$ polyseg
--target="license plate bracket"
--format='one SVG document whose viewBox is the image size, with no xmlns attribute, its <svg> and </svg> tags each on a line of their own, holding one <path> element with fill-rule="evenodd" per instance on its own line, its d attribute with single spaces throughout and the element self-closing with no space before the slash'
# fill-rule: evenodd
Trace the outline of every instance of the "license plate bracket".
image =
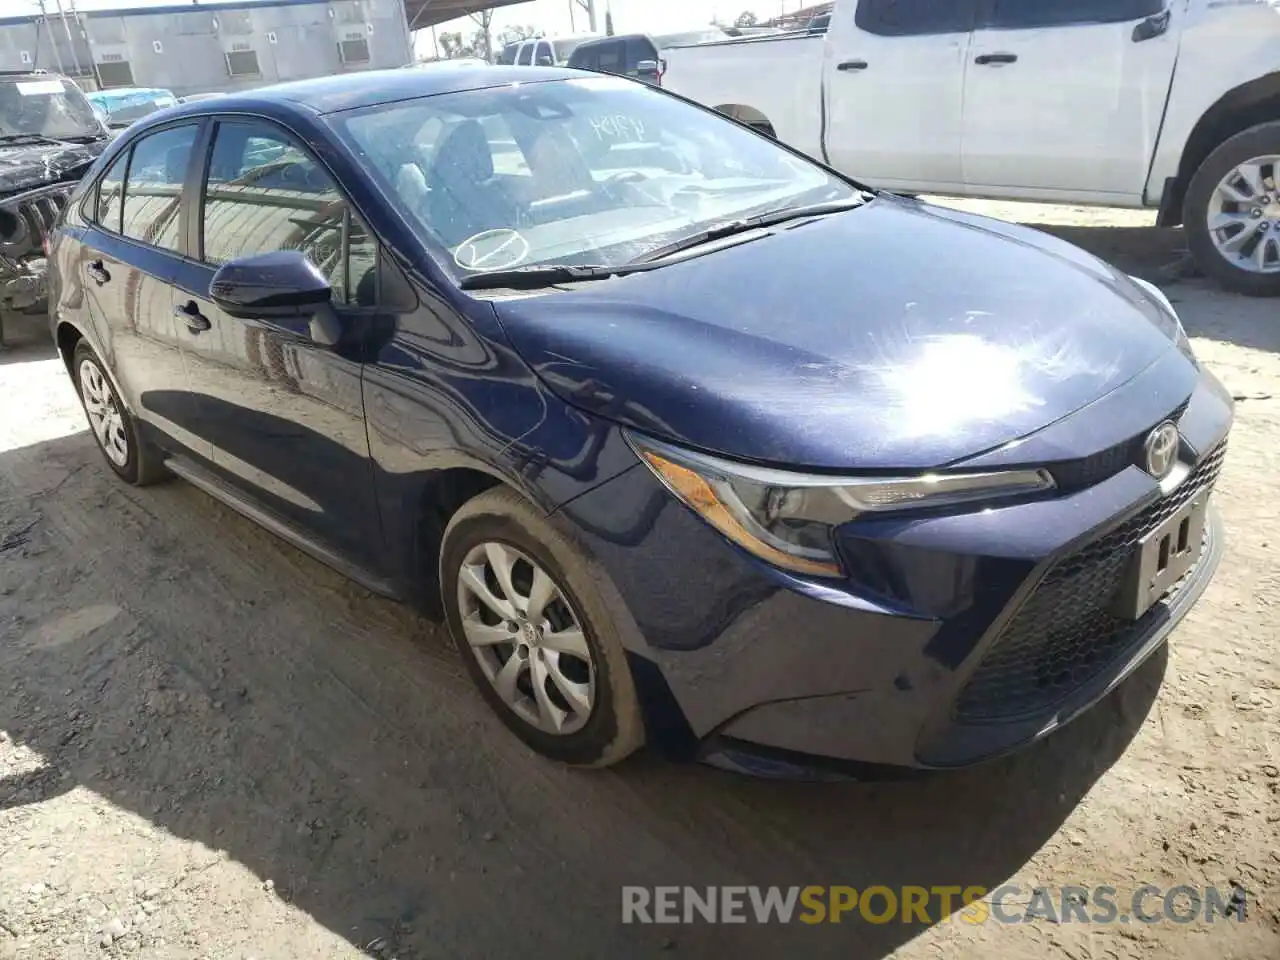
<svg viewBox="0 0 1280 960">
<path fill-rule="evenodd" d="M 1131 620 L 1139 619 L 1196 565 L 1202 550 L 1207 508 L 1207 494 L 1201 493 L 1138 541 L 1126 573 L 1121 590 L 1117 593 L 1113 609 L 1116 615 Z"/>
</svg>

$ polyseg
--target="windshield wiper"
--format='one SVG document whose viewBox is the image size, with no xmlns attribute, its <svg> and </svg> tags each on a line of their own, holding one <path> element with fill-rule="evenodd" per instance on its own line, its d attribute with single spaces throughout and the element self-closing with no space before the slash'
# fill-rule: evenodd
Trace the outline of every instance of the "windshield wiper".
<svg viewBox="0 0 1280 960">
<path fill-rule="evenodd" d="M 20 133 L 0 134 L 0 143 L 33 142 L 43 142 L 61 146 L 66 145 L 65 141 L 52 138 L 42 134 L 18 132 Z"/>
<path fill-rule="evenodd" d="M 458 285 L 465 290 L 502 289 L 534 289 L 553 284 L 597 280 L 655 269 L 661 264 L 636 263 L 622 266 L 598 265 L 533 265 L 473 274 L 462 278 Z"/>
<path fill-rule="evenodd" d="M 867 201 L 861 196 L 853 200 L 825 203 L 774 211 L 718 224 L 681 240 L 657 249 L 630 263 L 619 265 L 532 265 L 472 274 L 461 279 L 459 285 L 463 290 L 506 289 L 534 289 L 558 283 L 570 283 L 605 279 L 653 270 L 669 265 L 669 258 L 685 250 L 718 240 L 798 219 L 821 216 L 854 209 Z"/>
<path fill-rule="evenodd" d="M 854 209 L 867 202 L 867 196 L 861 195 L 855 199 L 822 203 L 783 209 L 720 223 L 679 240 L 651 251 L 635 263 L 646 264 L 665 259 L 680 252 L 737 234 L 780 224 L 791 220 L 822 216 Z"/>
</svg>

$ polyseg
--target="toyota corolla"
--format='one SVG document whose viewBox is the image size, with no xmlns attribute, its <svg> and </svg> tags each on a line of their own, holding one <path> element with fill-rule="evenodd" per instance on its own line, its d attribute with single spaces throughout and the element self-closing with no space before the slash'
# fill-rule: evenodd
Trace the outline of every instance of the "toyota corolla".
<svg viewBox="0 0 1280 960">
<path fill-rule="evenodd" d="M 947 768 L 997 756 L 1046 735 L 1097 701 L 1154 652 L 1209 584 L 1223 545 L 1211 498 L 1232 418 L 1231 398 L 1195 358 L 1174 309 L 1161 293 L 1066 243 L 1029 229 L 870 191 L 744 126 L 644 84 L 560 69 L 443 69 L 331 77 L 181 105 L 137 122 L 111 146 L 74 195 L 52 244 L 52 329 L 108 466 L 131 484 L 178 475 L 377 592 L 413 602 L 445 621 L 476 687 L 498 717 L 537 752 L 576 765 L 609 765 L 646 743 L 660 753 L 779 775 L 829 764 Z"/>
</svg>

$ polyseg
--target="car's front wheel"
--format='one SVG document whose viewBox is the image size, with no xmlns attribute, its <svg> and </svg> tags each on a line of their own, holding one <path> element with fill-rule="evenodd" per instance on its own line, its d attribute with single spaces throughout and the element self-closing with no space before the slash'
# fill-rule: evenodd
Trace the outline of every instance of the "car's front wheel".
<svg viewBox="0 0 1280 960">
<path fill-rule="evenodd" d="M 1228 290 L 1252 296 L 1280 296 L 1280 121 L 1257 125 L 1227 140 L 1209 155 L 1190 181 L 1184 208 L 1184 221 L 1189 249 L 1202 269 Z"/>
<path fill-rule="evenodd" d="M 72 354 L 71 373 L 94 437 L 112 470 L 132 485 L 145 485 L 163 478 L 166 474 L 157 451 L 142 440 L 136 424 L 117 394 L 100 359 L 87 342 L 80 340 Z"/>
<path fill-rule="evenodd" d="M 582 552 L 527 502 L 510 490 L 494 489 L 475 497 L 456 512 L 445 532 L 440 561 L 440 581 L 448 625 L 474 683 L 504 723 L 526 743 L 547 757 L 574 765 L 607 766 L 625 758 L 643 743 L 644 735 L 637 699 L 621 642 Z"/>
</svg>

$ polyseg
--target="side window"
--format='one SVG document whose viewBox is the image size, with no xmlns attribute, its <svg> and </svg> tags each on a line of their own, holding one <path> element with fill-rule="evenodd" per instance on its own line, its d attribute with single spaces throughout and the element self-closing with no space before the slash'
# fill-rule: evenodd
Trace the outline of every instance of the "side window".
<svg viewBox="0 0 1280 960">
<path fill-rule="evenodd" d="M 247 122 L 219 122 L 212 147 L 202 195 L 202 249 L 204 262 L 217 265 L 239 257 L 278 250 L 299 250 L 305 254 L 331 282 L 335 302 L 370 305 L 375 301 L 376 244 L 355 215 L 327 172 L 282 132 L 267 124 Z"/>
<path fill-rule="evenodd" d="M 624 72 L 629 76 L 634 77 L 638 75 L 638 64 L 645 60 L 657 60 L 658 56 L 652 44 L 644 38 L 630 38 L 625 41 L 625 63 Z"/>
<path fill-rule="evenodd" d="M 509 43 L 503 49 L 498 60 L 498 65 L 511 65 L 515 63 L 516 55 L 520 45 L 517 43 Z"/>
<path fill-rule="evenodd" d="M 860 0 L 855 18 L 857 27 L 867 32 L 884 36 L 935 35 L 971 32 L 976 18 L 975 0 Z"/>
<path fill-rule="evenodd" d="M 1163 12 L 1167 0 L 993 0 L 990 13 L 984 26 L 996 29 L 1014 29 L 1124 22 L 1140 20 Z"/>
<path fill-rule="evenodd" d="M 134 144 L 123 198 L 121 231 L 124 235 L 163 249 L 177 252 L 181 250 L 180 212 L 182 188 L 198 129 L 197 125 L 189 124 L 163 130 L 143 137 Z"/>
<path fill-rule="evenodd" d="M 594 71 L 599 71 L 598 49 L 593 45 L 575 51 L 571 58 L 570 66 L 578 69 Z"/>
<path fill-rule="evenodd" d="M 601 44 L 598 49 L 598 71 L 618 75 L 622 70 L 620 43 L 615 41 Z"/>
<path fill-rule="evenodd" d="M 517 60 L 517 65 L 531 65 L 535 44 L 532 42 L 526 42 L 521 45 Z"/>
<path fill-rule="evenodd" d="M 120 233 L 121 210 L 125 175 L 127 168 L 130 151 L 126 148 L 119 156 L 103 176 L 97 188 L 95 208 L 90 219 L 97 223 L 105 229 L 115 233 Z"/>
<path fill-rule="evenodd" d="M 534 61 L 536 65 L 546 66 L 555 64 L 554 51 L 549 41 L 539 41 L 536 46 Z"/>
</svg>

